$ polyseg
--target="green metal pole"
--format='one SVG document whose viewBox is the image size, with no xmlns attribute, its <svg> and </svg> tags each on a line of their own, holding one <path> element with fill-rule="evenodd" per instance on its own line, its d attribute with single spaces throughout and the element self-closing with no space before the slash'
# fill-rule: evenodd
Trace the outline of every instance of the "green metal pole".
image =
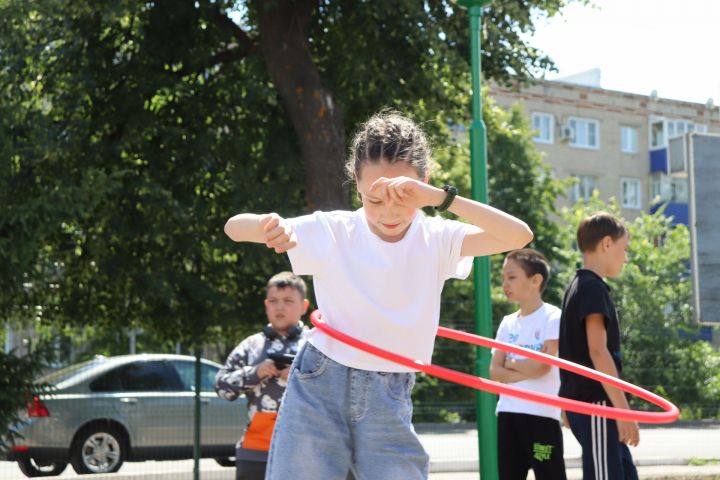
<svg viewBox="0 0 720 480">
<path fill-rule="evenodd" d="M 470 132 L 471 174 L 472 186 L 472 198 L 483 203 L 488 203 L 487 159 L 486 130 L 482 117 L 481 74 L 481 23 L 482 7 L 490 0 L 460 0 L 460 3 L 468 7 L 470 20 L 472 84 L 473 97 L 472 102 L 472 120 Z M 485 391 L 476 391 L 476 406 L 480 467 L 480 479 L 485 480 L 498 480 L 497 451 L 497 427 L 495 413 L 496 396 Z M 493 338 L 490 286 L 490 265 L 488 256 L 474 259 L 474 277 L 475 328 L 478 335 Z M 478 376 L 488 378 L 491 353 L 487 348 L 477 348 L 475 369 Z"/>
<path fill-rule="evenodd" d="M 200 480 L 200 466 L 201 432 L 201 350 L 198 346 L 195 350 L 195 377 L 194 418 L 194 439 L 193 458 L 194 462 L 193 475 L 194 480 Z"/>
</svg>

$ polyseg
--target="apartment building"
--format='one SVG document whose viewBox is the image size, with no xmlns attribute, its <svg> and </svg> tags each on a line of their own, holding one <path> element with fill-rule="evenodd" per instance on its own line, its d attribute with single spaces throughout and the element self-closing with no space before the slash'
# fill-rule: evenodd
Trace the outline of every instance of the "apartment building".
<svg viewBox="0 0 720 480">
<path fill-rule="evenodd" d="M 709 100 L 707 104 L 703 104 L 659 98 L 655 93 L 648 96 L 603 89 L 599 87 L 599 72 L 594 76 L 581 76 L 578 84 L 567 81 L 538 81 L 531 86 L 517 89 L 495 85 L 490 86 L 490 95 L 498 105 L 507 108 L 516 103 L 522 105 L 536 133 L 534 140 L 550 165 L 556 178 L 576 177 L 577 181 L 570 190 L 567 199 L 558 199 L 558 206 L 564 206 L 583 198 L 588 198 L 596 188 L 603 200 L 617 199 L 625 218 L 632 220 L 643 211 L 654 211 L 661 203 L 666 205 L 666 213 L 672 216 L 674 222 L 688 224 L 687 178 L 683 175 L 671 174 L 668 162 L 668 140 L 689 132 L 720 133 L 720 109 Z"/>
</svg>

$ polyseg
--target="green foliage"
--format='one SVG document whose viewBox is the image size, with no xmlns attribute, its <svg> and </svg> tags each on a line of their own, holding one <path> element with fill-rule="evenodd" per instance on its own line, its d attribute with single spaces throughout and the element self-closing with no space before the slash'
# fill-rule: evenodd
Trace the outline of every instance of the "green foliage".
<svg viewBox="0 0 720 480">
<path fill-rule="evenodd" d="M 9 427 L 23 421 L 21 411 L 32 397 L 49 391 L 49 386 L 33 382 L 46 366 L 48 361 L 47 350 L 41 348 L 28 355 L 19 357 L 12 353 L 0 352 L 0 457 L 6 453 L 16 443 L 19 438 L 18 434 Z"/>
<path fill-rule="evenodd" d="M 267 72 L 267 62 L 258 46 L 257 2 L 159 1 L 155 2 L 11 0 L 0 3 L 0 159 L 0 205 L 0 259 L 5 267 L 0 278 L 0 311 L 7 317 L 29 319 L 25 309 L 39 310 L 35 320 L 61 328 L 90 324 L 113 335 L 124 329 L 140 327 L 162 344 L 201 343 L 214 339 L 230 344 L 263 322 L 262 287 L 269 275 L 288 266 L 286 258 L 268 254 L 262 246 L 233 246 L 222 233 L 223 221 L 238 211 L 277 211 L 290 216 L 305 210 L 305 172 L 294 128 Z M 344 1 L 320 3 L 314 10 L 308 37 L 315 65 L 344 114 L 348 134 L 371 113 L 386 105 L 401 109 L 424 124 L 439 146 L 448 138 L 446 124 L 464 121 L 469 103 L 469 85 L 467 16 L 453 3 L 402 1 L 389 10 L 383 2 Z M 534 0 L 517 5 L 495 4 L 486 11 L 492 23 L 484 33 L 486 77 L 502 81 L 550 66 L 547 59 L 521 42 L 519 34 L 533 29 L 530 12 L 555 14 L 565 0 Z"/>
<path fill-rule="evenodd" d="M 223 222 L 241 207 L 251 210 L 272 210 L 281 197 L 287 212 L 302 206 L 301 190 L 288 188 L 303 172 L 300 163 L 283 160 L 295 156 L 292 142 L 270 142 L 290 135 L 258 58 L 221 69 L 203 69 L 204 63 L 223 40 L 190 2 L 144 4 L 107 2 L 88 7 L 84 2 L 12 2 L 4 8 L 3 89 L 14 104 L 15 118 L 3 125 L 7 148 L 17 160 L 3 178 L 7 185 L 2 229 L 3 255 L 11 269 L 3 278 L 3 311 L 15 316 L 20 297 L 25 305 L 41 305 L 43 321 L 59 325 L 92 325 L 112 331 L 139 326 L 158 338 L 190 344 L 206 341 L 213 332 L 208 325 L 232 327 L 240 317 L 257 324 L 261 318 L 261 290 L 269 273 L 288 266 L 284 259 L 266 254 L 258 258 L 259 249 L 234 250 L 222 232 Z"/>
</svg>

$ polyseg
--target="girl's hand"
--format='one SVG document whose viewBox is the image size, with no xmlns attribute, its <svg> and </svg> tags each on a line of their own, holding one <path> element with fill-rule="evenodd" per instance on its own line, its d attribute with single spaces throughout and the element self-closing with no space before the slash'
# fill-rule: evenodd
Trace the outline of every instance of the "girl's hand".
<svg viewBox="0 0 720 480">
<path fill-rule="evenodd" d="M 263 215 L 259 219 L 264 241 L 267 247 L 273 249 L 277 253 L 283 253 L 293 248 L 297 245 L 296 236 L 292 227 L 286 220 L 275 213 Z"/>
<path fill-rule="evenodd" d="M 441 204 L 446 196 L 445 192 L 441 189 L 434 187 L 423 181 L 407 177 L 401 177 L 392 178 L 380 177 L 370 187 L 368 194 L 382 200 L 387 203 L 395 203 L 402 206 L 417 208 L 421 208 L 427 206 L 436 206 Z"/>
</svg>

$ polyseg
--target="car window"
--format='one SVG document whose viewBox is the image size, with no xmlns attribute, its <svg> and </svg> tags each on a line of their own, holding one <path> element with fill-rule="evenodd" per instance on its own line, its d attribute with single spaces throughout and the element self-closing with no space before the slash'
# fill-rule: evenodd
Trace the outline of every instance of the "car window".
<svg viewBox="0 0 720 480">
<path fill-rule="evenodd" d="M 186 390 L 191 391 L 195 391 L 195 365 L 193 361 L 172 361 L 173 364 L 177 370 Z M 213 392 L 214 390 L 215 377 L 219 369 L 214 366 L 203 363 L 201 365 L 201 391 L 206 392 Z"/>
<path fill-rule="evenodd" d="M 182 391 L 183 386 L 176 372 L 165 361 L 139 361 L 116 368 L 104 374 L 90 384 L 90 390 L 97 392 L 106 392 L 121 391 L 125 392 L 136 391 Z"/>
<path fill-rule="evenodd" d="M 83 374 L 91 370 L 97 366 L 101 365 L 107 361 L 105 358 L 99 358 L 66 367 L 47 374 L 37 379 L 37 383 L 43 383 L 52 385 L 56 385 L 74 376 Z"/>
</svg>

